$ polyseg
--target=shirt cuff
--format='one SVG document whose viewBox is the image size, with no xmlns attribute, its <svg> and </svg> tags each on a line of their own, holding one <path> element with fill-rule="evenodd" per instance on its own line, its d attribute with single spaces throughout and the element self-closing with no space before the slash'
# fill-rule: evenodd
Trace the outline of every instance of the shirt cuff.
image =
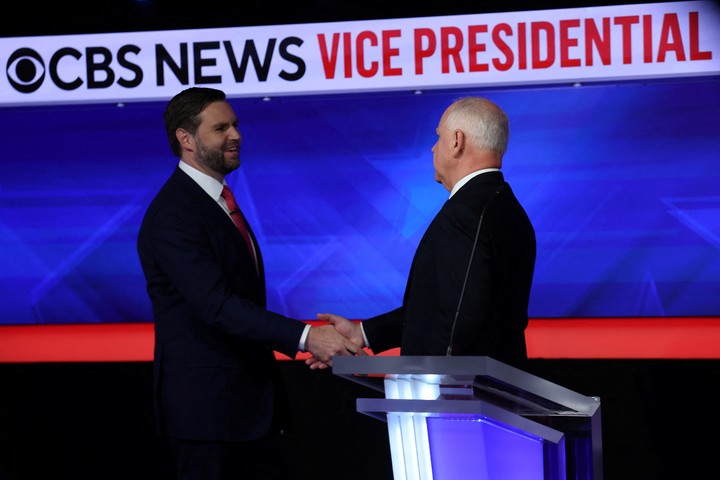
<svg viewBox="0 0 720 480">
<path fill-rule="evenodd" d="M 369 342 L 365 333 L 364 330 L 362 322 L 360 322 L 360 327 L 364 343 L 366 348 L 371 348 Z"/>
<path fill-rule="evenodd" d="M 305 328 L 301 336 L 298 347 L 298 351 L 302 352 L 306 352 L 305 346 L 307 337 L 311 327 L 311 325 L 307 324 L 306 324 Z"/>
</svg>

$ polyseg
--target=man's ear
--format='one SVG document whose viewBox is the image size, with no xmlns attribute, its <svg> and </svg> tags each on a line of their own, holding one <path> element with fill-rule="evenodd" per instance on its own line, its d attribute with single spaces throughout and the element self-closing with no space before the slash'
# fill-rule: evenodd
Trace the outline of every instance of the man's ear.
<svg viewBox="0 0 720 480">
<path fill-rule="evenodd" d="M 183 128 L 178 128 L 175 133 L 177 139 L 180 145 L 181 149 L 190 150 L 194 150 L 194 139 L 192 135 L 188 131 Z"/>
<path fill-rule="evenodd" d="M 456 155 L 460 153 L 464 150 L 465 146 L 466 138 L 464 133 L 462 130 L 456 129 L 454 132 L 454 139 L 453 150 Z"/>
</svg>

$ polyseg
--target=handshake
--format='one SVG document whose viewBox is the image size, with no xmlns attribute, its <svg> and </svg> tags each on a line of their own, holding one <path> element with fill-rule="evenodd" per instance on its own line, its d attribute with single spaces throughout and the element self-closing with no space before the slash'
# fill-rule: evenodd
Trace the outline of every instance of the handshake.
<svg viewBox="0 0 720 480">
<path fill-rule="evenodd" d="M 312 369 L 324 369 L 332 366 L 332 357 L 338 355 L 367 355 L 363 349 L 366 345 L 363 336 L 362 330 L 360 325 L 345 318 L 337 315 L 326 313 L 321 313 L 316 316 L 322 321 L 327 321 L 329 325 L 311 327 L 306 340 L 306 351 L 312 355 L 304 361 Z"/>
</svg>

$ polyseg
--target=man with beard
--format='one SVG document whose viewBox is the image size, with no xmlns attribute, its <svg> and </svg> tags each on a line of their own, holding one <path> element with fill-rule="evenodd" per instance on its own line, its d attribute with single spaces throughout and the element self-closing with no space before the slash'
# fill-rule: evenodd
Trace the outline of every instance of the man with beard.
<svg viewBox="0 0 720 480">
<path fill-rule="evenodd" d="M 273 351 L 279 351 L 293 358 L 298 351 L 307 351 L 323 362 L 331 362 L 332 356 L 357 354 L 359 348 L 328 325 L 315 327 L 267 310 L 262 257 L 258 243 L 228 190 L 225 177 L 239 167 L 240 134 L 238 120 L 223 91 L 207 88 L 188 88 L 171 99 L 163 115 L 172 152 L 181 161 L 151 203 L 140 226 L 137 248 L 153 310 L 155 331 L 154 366 L 154 399 L 158 432 L 167 437 L 180 479 L 214 480 L 246 478 L 287 480 L 293 477 L 283 431 L 289 420 L 289 410 Z"/>
</svg>

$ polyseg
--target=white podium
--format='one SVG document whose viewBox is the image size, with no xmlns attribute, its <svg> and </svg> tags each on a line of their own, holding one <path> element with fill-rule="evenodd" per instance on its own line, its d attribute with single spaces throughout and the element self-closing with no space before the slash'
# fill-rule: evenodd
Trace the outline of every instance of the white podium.
<svg viewBox="0 0 720 480">
<path fill-rule="evenodd" d="M 357 398 L 357 411 L 387 422 L 394 479 L 402 480 L 602 480 L 601 401 L 595 397 L 587 397 L 488 357 L 338 356 L 333 359 L 333 374 L 385 393 L 385 398 Z"/>
</svg>

